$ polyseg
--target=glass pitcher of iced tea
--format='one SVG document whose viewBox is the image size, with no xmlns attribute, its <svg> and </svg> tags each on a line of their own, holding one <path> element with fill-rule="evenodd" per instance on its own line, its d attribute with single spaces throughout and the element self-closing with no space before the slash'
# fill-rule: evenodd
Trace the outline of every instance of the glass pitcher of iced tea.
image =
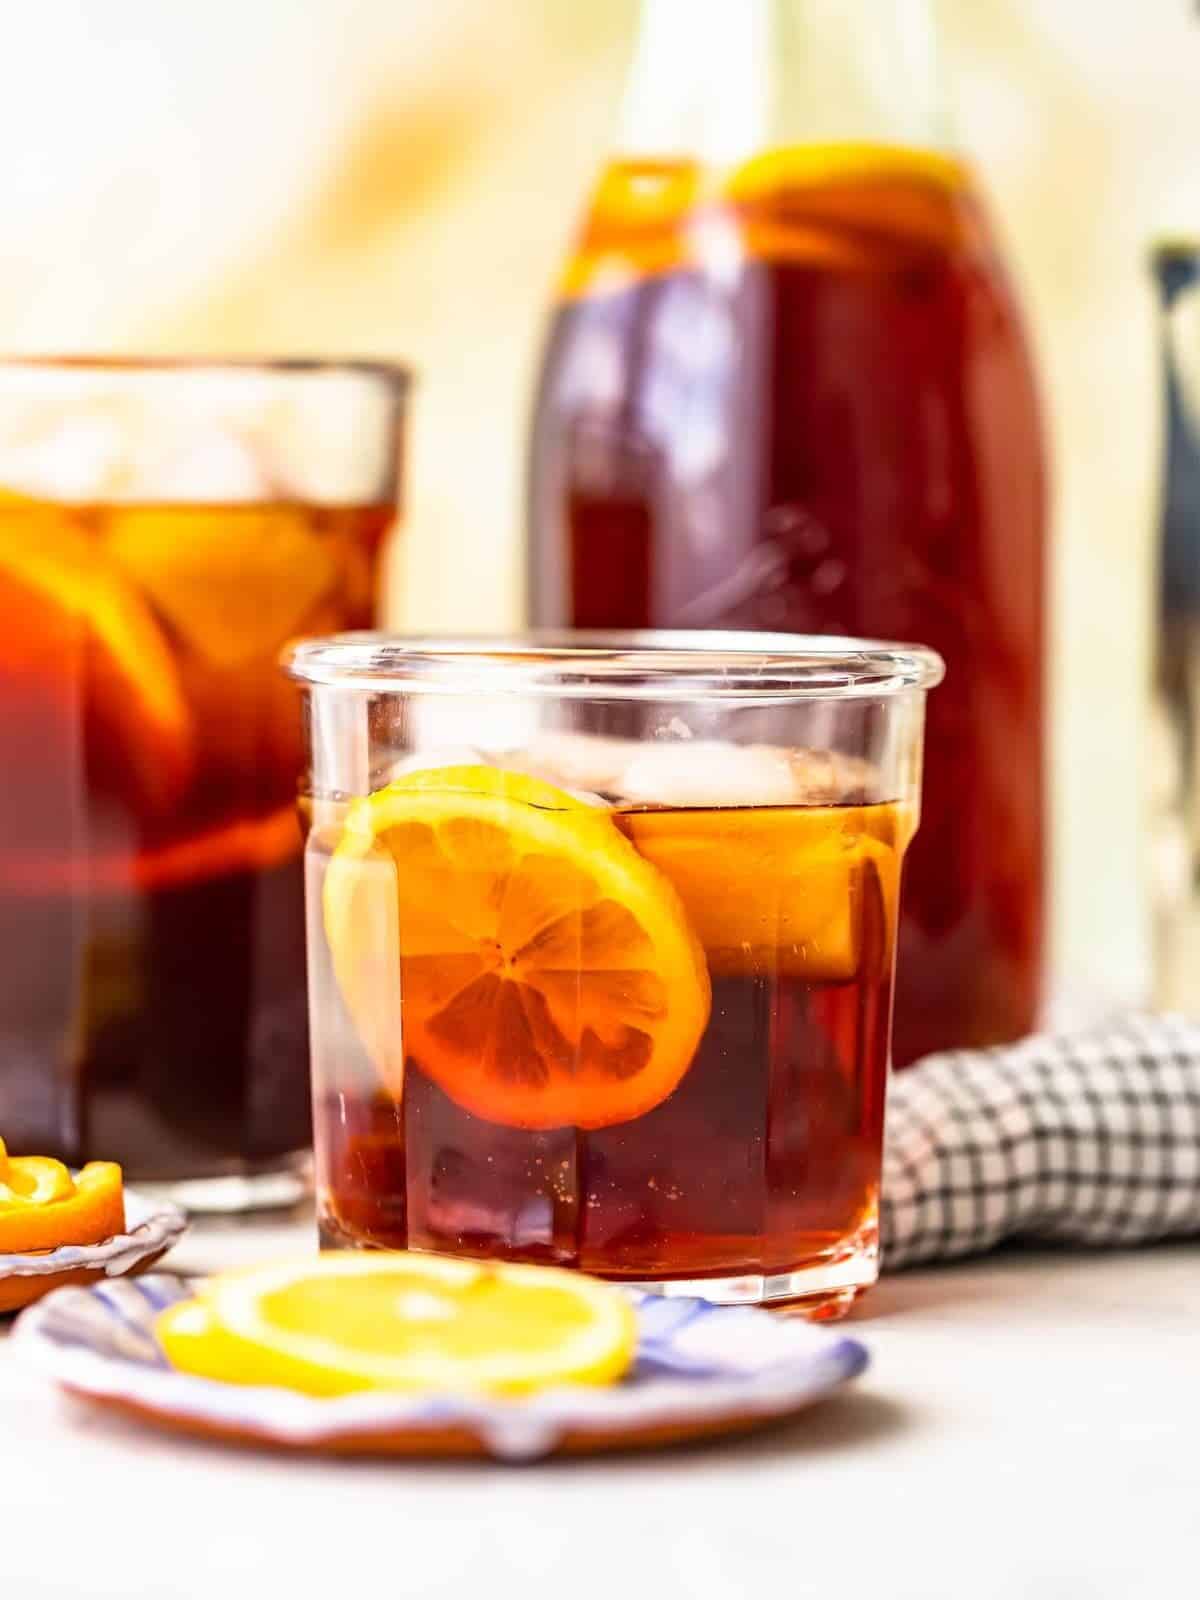
<svg viewBox="0 0 1200 1600">
<path fill-rule="evenodd" d="M 681 633 L 602 639 L 579 635 L 488 644 L 350 637 L 300 645 L 290 661 L 307 694 L 312 769 L 304 798 L 318 1220 L 325 1246 L 409 1248 L 569 1266 L 661 1291 L 743 1302 L 801 1300 L 813 1315 L 840 1314 L 877 1274 L 879 1176 L 901 862 L 917 824 L 923 705 L 942 663 L 923 649 L 791 636 Z"/>
<path fill-rule="evenodd" d="M 530 611 L 535 626 L 752 628 L 923 639 L 947 660 L 947 688 L 930 703 L 924 824 L 910 857 L 900 939 L 895 1052 L 901 1064 L 937 1047 L 982 1045 L 1017 1036 L 1033 1024 L 1039 1000 L 1043 919 L 1043 470 L 1041 436 L 1025 335 L 970 173 L 946 143 L 937 91 L 932 24 L 925 0 L 646 0 L 618 153 L 602 172 L 560 283 L 534 414 L 529 497 Z"/>
<path fill-rule="evenodd" d="M 229 1209 L 296 1198 L 310 1139 L 300 833 L 294 812 L 302 743 L 299 693 L 278 673 L 278 651 L 299 635 L 372 624 L 379 553 L 395 512 L 404 373 L 377 364 L 108 362 L 0 362 L 0 947 L 0 1131 L 11 1148 L 43 1151 L 77 1164 L 95 1156 L 120 1160 L 130 1178 L 170 1184 L 191 1207 Z"/>
</svg>

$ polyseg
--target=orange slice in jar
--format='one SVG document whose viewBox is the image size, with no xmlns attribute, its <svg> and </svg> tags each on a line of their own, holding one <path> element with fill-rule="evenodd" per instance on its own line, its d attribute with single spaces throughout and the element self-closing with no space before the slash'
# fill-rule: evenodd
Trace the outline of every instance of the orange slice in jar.
<svg viewBox="0 0 1200 1600">
<path fill-rule="evenodd" d="M 105 523 L 104 550 L 130 576 L 201 660 L 218 667 L 239 668 L 267 658 L 275 674 L 274 654 L 303 623 L 322 598 L 335 590 L 339 577 L 339 558 L 332 541 L 315 530 L 313 513 L 300 505 L 278 504 L 123 506 L 109 508 Z"/>
<path fill-rule="evenodd" d="M 746 225 L 745 241 L 754 253 L 775 257 L 825 260 L 830 266 L 862 271 L 887 263 L 896 249 L 954 250 L 978 233 L 978 218 L 970 196 L 970 171 L 955 158 L 936 151 L 861 142 L 797 145 L 763 153 L 735 169 L 726 179 L 725 195 L 742 213 Z"/>
<path fill-rule="evenodd" d="M 0 505 L 0 605 L 11 637 L 9 655 L 26 684 L 25 693 L 34 694 L 39 684 L 72 696 L 80 691 L 71 674 L 81 674 L 96 745 L 142 810 L 157 813 L 174 802 L 188 779 L 194 754 L 194 728 L 168 643 L 146 603 L 83 528 L 62 507 L 7 501 Z"/>
<path fill-rule="evenodd" d="M 92 1245 L 124 1231 L 125 1218 L 121 1167 L 113 1163 L 91 1162 L 74 1177 L 65 1164 L 40 1156 L 10 1157 L 0 1140 L 0 1254 L 51 1250 L 66 1245 Z"/>
<path fill-rule="evenodd" d="M 733 169 L 726 180 L 725 192 L 737 199 L 774 194 L 804 185 L 847 184 L 855 182 L 921 184 L 953 190 L 966 186 L 969 174 L 961 161 L 936 149 L 874 143 L 867 141 L 842 141 L 788 146 L 762 152 Z"/>
<path fill-rule="evenodd" d="M 417 772 L 351 804 L 328 866 L 323 895 L 325 929 L 337 983 L 358 1031 L 393 1095 L 400 1097 L 406 1055 L 460 1107 L 490 1121 L 517 1128 L 602 1127 L 633 1119 L 664 1101 L 685 1074 L 708 1019 L 711 995 L 704 957 L 673 887 L 623 837 L 609 814 L 538 780 L 484 766 Z"/>
</svg>

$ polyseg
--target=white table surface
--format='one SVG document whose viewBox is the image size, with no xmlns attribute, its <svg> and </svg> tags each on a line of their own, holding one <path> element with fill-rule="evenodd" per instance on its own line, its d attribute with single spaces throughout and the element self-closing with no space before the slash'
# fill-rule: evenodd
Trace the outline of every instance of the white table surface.
<svg viewBox="0 0 1200 1600">
<path fill-rule="evenodd" d="M 0 1594 L 118 1600 L 373 1599 L 392 1596 L 636 1600 L 641 1596 L 819 1596 L 827 1600 L 1137 1600 L 1200 1593 L 1200 1243 L 1125 1254 L 1017 1254 L 884 1280 L 848 1325 L 872 1348 L 873 1366 L 856 1385 L 787 1426 L 741 1441 L 635 1456 L 506 1467 L 485 1463 L 325 1462 L 227 1450 L 118 1422 L 66 1401 L 14 1363 L 0 1337 Z M 307 1228 L 193 1233 L 175 1259 L 190 1271 L 312 1243 Z"/>
</svg>

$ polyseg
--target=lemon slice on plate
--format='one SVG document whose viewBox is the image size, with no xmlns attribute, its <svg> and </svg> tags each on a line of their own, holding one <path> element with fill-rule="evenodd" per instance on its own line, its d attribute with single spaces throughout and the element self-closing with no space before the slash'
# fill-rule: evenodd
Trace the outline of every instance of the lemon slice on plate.
<svg viewBox="0 0 1200 1600">
<path fill-rule="evenodd" d="M 637 1326 L 630 1303 L 618 1289 L 565 1269 L 477 1262 L 421 1254 L 381 1253 L 340 1255 L 225 1274 L 208 1281 L 196 1298 L 169 1308 L 156 1321 L 156 1334 L 167 1359 L 180 1371 L 233 1384 L 278 1386 L 326 1397 L 368 1390 L 520 1393 L 563 1384 L 605 1385 L 621 1376 L 633 1362 Z"/>
</svg>

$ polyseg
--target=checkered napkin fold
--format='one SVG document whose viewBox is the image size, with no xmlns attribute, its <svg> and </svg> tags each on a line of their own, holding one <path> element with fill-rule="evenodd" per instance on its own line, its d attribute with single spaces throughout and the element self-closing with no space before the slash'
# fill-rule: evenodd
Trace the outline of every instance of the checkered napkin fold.
<svg viewBox="0 0 1200 1600">
<path fill-rule="evenodd" d="M 1175 1017 L 1136 1016 L 1088 1032 L 1033 1037 L 1008 1047 L 937 1054 L 895 1077 L 889 1089 L 881 1218 L 885 1269 L 975 1254 L 1007 1239 L 1101 1245 L 1129 1245 L 1200 1232 L 1200 1025 Z"/>
</svg>

